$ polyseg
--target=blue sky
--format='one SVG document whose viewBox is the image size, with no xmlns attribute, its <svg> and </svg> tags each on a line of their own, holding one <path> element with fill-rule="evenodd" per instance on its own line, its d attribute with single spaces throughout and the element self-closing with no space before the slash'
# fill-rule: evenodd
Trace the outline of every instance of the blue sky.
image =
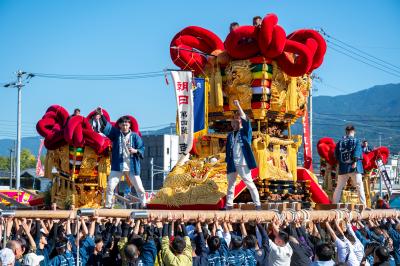
<svg viewBox="0 0 400 266">
<path fill-rule="evenodd" d="M 251 23 L 251 18 L 255 15 L 263 16 L 272 12 L 278 15 L 280 24 L 289 33 L 297 29 L 322 27 L 332 36 L 396 65 L 400 60 L 400 1 L 207 1 L 76 1 L 41 1 L 0 0 L 0 84 L 14 80 L 14 71 L 21 69 L 31 72 L 73 74 L 112 74 L 157 71 L 173 66 L 169 56 L 169 43 L 173 36 L 180 30 L 189 25 L 198 25 L 214 31 L 223 41 L 227 35 L 229 22 L 236 21 L 243 25 Z M 175 118 L 175 106 L 173 88 L 166 85 L 163 77 L 138 80 L 106 81 L 78 81 L 47 79 L 36 77 L 23 89 L 23 136 L 35 135 L 35 124 L 50 104 L 59 104 L 71 110 L 79 106 L 84 114 L 100 105 L 107 109 L 114 119 L 124 114 L 131 114 L 136 117 L 142 127 L 172 123 Z M 326 84 L 318 84 L 318 95 L 334 95 L 350 93 L 379 84 L 398 83 L 400 79 L 355 61 L 332 50 L 328 50 L 324 63 L 316 72 Z M 17 95 L 14 89 L 0 88 L 0 138 L 15 138 L 16 103 Z"/>
</svg>

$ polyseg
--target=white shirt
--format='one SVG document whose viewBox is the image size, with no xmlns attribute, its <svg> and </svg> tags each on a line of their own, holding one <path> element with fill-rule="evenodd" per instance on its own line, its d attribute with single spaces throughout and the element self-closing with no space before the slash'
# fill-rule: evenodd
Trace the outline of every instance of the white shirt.
<svg viewBox="0 0 400 266">
<path fill-rule="evenodd" d="M 288 242 L 284 247 L 283 247 L 276 245 L 270 238 L 269 240 L 269 245 L 271 249 L 270 253 L 268 257 L 269 265 L 274 266 L 285 266 L 290 265 L 291 259 L 293 252 L 292 248 L 290 246 Z"/>
<path fill-rule="evenodd" d="M 359 266 L 360 264 L 354 252 L 354 247 L 349 240 L 345 238 L 344 241 L 338 238 L 337 237 L 335 242 L 337 249 L 338 261 L 341 262 L 346 262 L 346 258 L 348 254 L 348 252 L 350 252 L 348 257 L 347 264 L 347 265 L 352 266 Z"/>
<path fill-rule="evenodd" d="M 129 147 L 131 147 L 130 140 L 131 132 L 130 132 L 124 136 L 123 137 L 123 145 L 122 149 L 123 153 L 123 167 L 122 171 L 125 172 L 129 172 L 130 170 L 130 156 Z"/>
<path fill-rule="evenodd" d="M 240 137 L 240 131 L 236 131 L 236 137 L 234 133 L 233 134 L 233 156 L 234 164 L 237 166 L 245 166 L 247 165 L 242 151 L 242 147 L 243 145 L 242 140 Z"/>
<path fill-rule="evenodd" d="M 354 246 L 354 252 L 359 262 L 360 264 L 364 256 L 364 247 L 360 240 L 358 239 L 353 230 L 350 224 L 347 224 L 347 231 L 354 237 L 356 242 L 355 242 L 353 246 Z"/>
</svg>

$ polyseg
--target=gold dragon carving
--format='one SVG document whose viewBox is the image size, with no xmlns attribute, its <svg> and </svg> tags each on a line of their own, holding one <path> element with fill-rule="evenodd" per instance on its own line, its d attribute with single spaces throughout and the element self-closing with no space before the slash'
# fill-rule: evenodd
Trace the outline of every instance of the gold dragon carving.
<svg viewBox="0 0 400 266">
<path fill-rule="evenodd" d="M 251 63 L 247 60 L 240 60 L 236 61 L 231 61 L 225 70 L 226 75 L 227 79 L 224 89 L 225 94 L 228 96 L 230 110 L 236 110 L 236 106 L 233 104 L 234 100 L 240 100 L 241 105 L 243 109 L 247 110 L 251 109 L 252 90 L 251 87 L 252 75 L 250 67 Z"/>
</svg>

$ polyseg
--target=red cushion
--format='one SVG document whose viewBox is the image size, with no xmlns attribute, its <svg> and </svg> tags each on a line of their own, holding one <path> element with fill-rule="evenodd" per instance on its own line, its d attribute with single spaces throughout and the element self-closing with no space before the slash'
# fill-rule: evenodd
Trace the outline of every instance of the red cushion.
<svg viewBox="0 0 400 266">
<path fill-rule="evenodd" d="M 224 43 L 225 48 L 227 52 L 232 58 L 237 59 L 245 59 L 256 56 L 260 51 L 257 41 L 258 32 L 258 28 L 253 26 L 241 26 L 236 29 L 230 32 L 227 37 Z"/>
</svg>

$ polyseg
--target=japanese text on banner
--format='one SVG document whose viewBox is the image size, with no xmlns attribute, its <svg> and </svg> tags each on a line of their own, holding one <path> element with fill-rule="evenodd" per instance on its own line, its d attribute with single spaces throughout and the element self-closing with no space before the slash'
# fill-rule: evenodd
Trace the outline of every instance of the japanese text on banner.
<svg viewBox="0 0 400 266">
<path fill-rule="evenodd" d="M 193 129 L 194 125 L 193 116 L 193 93 L 192 86 L 193 79 L 192 72 L 188 71 L 171 71 L 175 89 L 177 104 L 177 116 L 178 114 L 177 128 L 179 131 L 179 155 L 187 155 L 190 151 L 192 147 L 193 139 Z"/>
</svg>

